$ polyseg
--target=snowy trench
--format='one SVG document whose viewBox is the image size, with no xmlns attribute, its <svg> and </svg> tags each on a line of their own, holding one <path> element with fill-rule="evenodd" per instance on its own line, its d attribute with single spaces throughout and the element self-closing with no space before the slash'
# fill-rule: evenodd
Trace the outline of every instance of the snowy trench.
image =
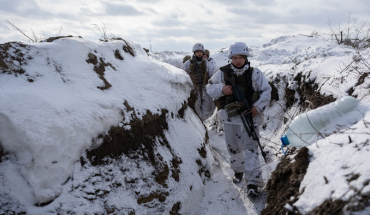
<svg viewBox="0 0 370 215">
<path fill-rule="evenodd" d="M 261 127 L 261 140 L 269 156 L 269 163 L 262 166 L 263 178 L 267 185 L 257 198 L 248 198 L 243 183 L 235 186 L 231 180 L 233 173 L 230 167 L 222 126 L 214 115 L 202 123 L 194 111 L 195 96 L 190 79 L 186 73 L 180 69 L 185 52 L 163 52 L 159 54 L 146 53 L 139 44 L 121 39 L 107 42 L 88 41 L 78 37 L 56 38 L 35 44 L 13 42 L 0 45 L 0 214 L 223 214 L 284 214 L 288 212 L 303 214 L 317 214 L 339 212 L 350 214 L 369 214 L 370 178 L 369 164 L 370 138 L 369 130 L 370 122 L 370 70 L 363 62 L 370 62 L 370 47 L 359 52 L 349 47 L 341 46 L 319 37 L 283 36 L 259 47 L 252 47 L 251 65 L 263 71 L 271 84 L 275 87 L 274 98 L 264 112 L 265 119 Z M 315 138 L 308 142 L 305 161 L 298 157 L 303 153 L 288 146 L 288 156 L 283 156 L 280 147 L 280 137 L 285 133 L 295 116 L 309 111 L 313 117 L 315 109 L 348 95 L 356 97 L 360 102 L 353 111 L 325 126 Z M 227 64 L 228 49 L 222 49 L 210 55 L 219 66 Z M 279 176 L 289 172 L 287 179 L 300 182 L 293 185 L 288 183 L 280 191 Z M 295 186 L 294 191 L 285 192 L 290 186 Z"/>
</svg>

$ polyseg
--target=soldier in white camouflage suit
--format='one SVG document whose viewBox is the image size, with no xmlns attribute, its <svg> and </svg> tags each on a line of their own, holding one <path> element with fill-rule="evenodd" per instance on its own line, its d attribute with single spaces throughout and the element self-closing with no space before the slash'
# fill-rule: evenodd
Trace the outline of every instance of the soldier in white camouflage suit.
<svg viewBox="0 0 370 215">
<path fill-rule="evenodd" d="M 256 132 L 259 136 L 259 127 L 263 122 L 263 111 L 270 101 L 271 95 L 271 88 L 267 80 L 263 74 L 259 69 L 251 67 L 248 61 L 249 50 L 246 44 L 241 42 L 233 43 L 229 48 L 229 58 L 233 62 L 222 67 L 211 77 L 207 86 L 207 91 L 210 96 L 215 99 L 218 110 L 217 116 L 224 124 L 225 139 L 230 157 L 231 167 L 235 173 L 233 180 L 234 183 L 238 183 L 242 180 L 244 172 L 247 183 L 248 193 L 251 195 L 257 195 L 258 191 L 258 187 L 262 188 L 264 184 L 261 173 L 259 157 L 260 150 L 256 141 L 249 137 L 244 127 L 241 119 L 239 115 L 232 115 L 232 111 L 226 112 L 225 105 L 232 104 L 235 100 L 233 94 L 231 83 L 225 79 L 226 73 L 234 75 L 236 85 L 242 87 L 247 98 L 253 106 L 251 110 Z"/>
<path fill-rule="evenodd" d="M 212 58 L 210 58 L 210 54 L 209 50 L 205 49 L 205 55 L 204 53 L 203 57 L 206 61 L 207 63 L 207 67 L 209 67 L 211 71 L 212 69 L 214 72 L 215 73 L 218 69 L 219 71 L 219 68 L 216 63 L 214 59 Z"/>
<path fill-rule="evenodd" d="M 183 66 L 182 69 L 186 71 L 191 77 L 197 91 L 198 96 L 197 100 L 195 104 L 195 108 L 197 113 L 201 119 L 203 121 L 211 116 L 215 110 L 215 106 L 212 98 L 208 94 L 205 87 L 208 82 L 209 78 L 216 72 L 215 64 L 211 63 L 207 60 L 203 58 L 205 51 L 203 44 L 197 42 L 193 47 L 192 51 L 194 53 L 191 59 L 186 61 Z"/>
</svg>

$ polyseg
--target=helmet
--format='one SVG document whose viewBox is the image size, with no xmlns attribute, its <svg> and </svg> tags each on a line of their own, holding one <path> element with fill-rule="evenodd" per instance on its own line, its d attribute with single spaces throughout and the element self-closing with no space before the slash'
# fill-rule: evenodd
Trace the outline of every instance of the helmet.
<svg viewBox="0 0 370 215">
<path fill-rule="evenodd" d="M 205 53 L 209 58 L 210 54 L 210 53 L 208 49 L 205 49 Z"/>
<path fill-rule="evenodd" d="M 183 59 L 183 63 L 187 62 L 186 61 L 191 59 L 191 56 L 190 55 L 186 55 Z"/>
<path fill-rule="evenodd" d="M 249 48 L 247 46 L 244 42 L 235 42 L 234 44 L 230 45 L 229 50 L 229 54 L 228 58 L 231 59 L 233 56 L 238 55 L 250 56 Z"/>
<path fill-rule="evenodd" d="M 192 51 L 195 52 L 199 50 L 205 52 L 204 45 L 200 43 L 196 43 L 193 47 Z"/>
</svg>

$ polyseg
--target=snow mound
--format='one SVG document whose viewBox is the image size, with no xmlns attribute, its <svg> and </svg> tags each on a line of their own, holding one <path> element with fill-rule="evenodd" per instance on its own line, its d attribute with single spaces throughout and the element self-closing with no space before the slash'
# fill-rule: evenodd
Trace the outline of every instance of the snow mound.
<svg viewBox="0 0 370 215">
<path fill-rule="evenodd" d="M 263 48 L 265 48 L 272 45 L 277 44 L 277 43 L 285 41 L 292 37 L 293 36 L 282 36 L 275 38 L 270 41 L 269 43 L 265 44 L 262 45 Z"/>
<path fill-rule="evenodd" d="M 294 156 L 299 152 L 290 150 L 291 156 L 281 162 L 276 174 L 282 173 L 282 177 L 272 181 L 271 191 L 276 191 L 282 188 L 282 195 L 278 195 L 274 192 L 269 193 L 268 202 L 268 210 L 272 213 L 279 211 L 293 211 L 303 213 L 334 214 L 333 208 L 339 208 L 345 210 L 359 211 L 360 214 L 367 214 L 365 208 L 369 205 L 366 199 L 369 195 L 368 176 L 369 171 L 365 169 L 364 165 L 369 162 L 367 141 L 369 140 L 368 125 L 370 94 L 369 88 L 370 74 L 369 68 L 370 56 L 369 49 L 357 50 L 345 45 L 339 45 L 334 41 L 319 37 L 295 36 L 279 37 L 260 47 L 251 47 L 251 66 L 259 68 L 276 88 L 279 99 L 271 102 L 264 112 L 265 117 L 264 124 L 260 126 L 262 143 L 269 152 L 271 163 L 267 166 L 272 167 L 280 162 L 282 157 L 280 137 L 284 135 L 295 117 L 310 111 L 314 115 L 318 116 L 323 113 L 314 112 L 320 107 L 348 96 L 352 96 L 361 101 L 361 105 L 340 119 L 331 122 L 317 135 L 312 138 L 308 147 L 309 163 L 306 176 L 295 163 Z M 227 50 L 223 49 L 212 56 L 219 66 L 227 64 Z M 222 136 L 222 129 L 215 118 L 213 122 L 215 129 L 219 130 Z M 263 165 L 264 175 L 269 175 L 275 168 L 269 170 Z M 288 186 L 278 186 L 279 179 Z M 267 210 L 261 213 L 269 214 Z"/>
<path fill-rule="evenodd" d="M 323 133 L 335 133 L 331 135 L 321 139 L 317 143 L 308 147 L 311 155 L 309 167 L 300 187 L 300 192 L 304 192 L 294 206 L 300 209 L 300 213 L 307 213 L 313 210 L 324 202 L 329 199 L 333 201 L 338 200 L 348 202 L 347 211 L 355 211 L 359 204 L 361 196 L 365 197 L 369 195 L 370 191 L 369 180 L 370 182 L 370 172 L 368 166 L 370 161 L 369 150 L 370 150 L 368 128 L 370 124 L 370 105 L 367 103 L 360 103 L 358 108 L 339 124 L 332 125 L 326 129 Z M 366 207 L 366 200 L 364 204 Z"/>
<path fill-rule="evenodd" d="M 5 189 L 3 205 L 13 201 L 19 201 L 22 209 L 39 215 L 44 210 L 52 211 L 60 208 L 58 201 L 68 204 L 72 207 L 74 200 L 70 195 L 81 196 L 71 191 L 81 183 L 89 179 L 91 172 L 103 167 L 95 167 L 91 165 L 97 157 L 86 157 L 86 150 L 96 149 L 105 144 L 109 144 L 112 130 L 119 129 L 121 133 L 129 132 L 139 127 L 145 128 L 160 118 L 167 126 L 161 127 L 162 137 L 152 136 L 153 141 L 151 155 L 146 154 L 147 158 L 137 155 L 143 160 L 148 159 L 161 164 L 163 168 L 173 160 L 174 168 L 170 168 L 187 189 L 192 182 L 195 192 L 203 187 L 202 180 L 197 181 L 193 178 L 201 176 L 189 174 L 203 168 L 205 172 L 210 170 L 211 157 L 207 158 L 206 133 L 205 128 L 189 106 L 189 97 L 192 87 L 189 77 L 184 71 L 149 57 L 138 44 L 121 39 L 107 42 L 88 41 L 81 38 L 72 37 L 34 44 L 29 44 L 14 42 L 0 45 L 0 143 L 5 152 L 9 153 L 7 160 L 1 163 L 2 172 L 10 174 L 1 174 L 1 184 L 11 190 Z M 130 176 L 136 180 L 143 180 L 143 174 L 150 178 L 151 173 L 157 177 L 158 170 L 143 161 L 142 165 L 149 166 L 143 169 L 132 167 L 131 171 L 137 171 Z M 169 182 L 167 170 L 161 190 L 169 196 L 179 192 L 173 188 L 178 186 L 178 182 L 174 179 Z M 101 158 L 107 165 L 109 159 L 123 160 L 118 166 L 130 165 L 132 156 L 128 153 L 114 157 L 110 154 Z M 11 174 L 15 177 L 23 187 L 31 186 L 24 196 L 14 190 L 16 185 L 11 182 Z M 55 201 L 46 208 L 38 210 L 30 206 L 36 203 L 47 203 L 59 196 L 61 200 Z M 84 193 L 98 193 L 101 189 L 85 186 Z M 189 192 L 180 195 L 183 201 L 189 196 Z M 179 137 L 188 136 L 190 131 L 193 137 L 186 140 Z M 80 170 L 76 169 L 76 161 L 80 161 Z M 98 212 L 104 209 L 104 203 L 102 207 L 95 207 Z M 126 144 L 126 139 L 121 139 L 120 144 Z M 135 201 L 139 194 L 130 196 Z M 74 176 L 78 172 L 82 177 Z M 162 149 L 163 142 L 168 142 Z M 192 153 L 191 157 L 184 152 Z M 87 161 L 87 167 L 82 168 Z M 145 192 L 139 196 L 145 197 Z M 197 158 L 201 164 L 196 163 Z"/>
</svg>

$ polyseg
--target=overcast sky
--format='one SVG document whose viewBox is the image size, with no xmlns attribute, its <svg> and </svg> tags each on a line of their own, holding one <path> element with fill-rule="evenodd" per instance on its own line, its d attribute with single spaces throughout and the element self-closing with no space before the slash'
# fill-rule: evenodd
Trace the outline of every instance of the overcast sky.
<svg viewBox="0 0 370 215">
<path fill-rule="evenodd" d="M 153 51 L 171 50 L 178 51 L 191 51 L 192 46 L 197 42 L 203 43 L 205 47 L 213 51 L 229 46 L 233 42 L 240 41 L 245 42 L 249 45 L 261 45 L 278 36 L 300 34 L 310 34 L 313 30 L 328 31 L 328 19 L 332 20 L 332 24 L 346 23 L 350 15 L 364 21 L 370 21 L 370 0 L 310 0 L 306 1 L 290 0 L 235 0 L 231 1 L 221 0 L 184 1 L 166 0 L 68 0 L 0 0 L 0 43 L 25 39 L 22 35 L 11 26 L 5 22 L 6 18 L 27 34 L 31 35 L 31 27 L 38 36 L 43 32 L 49 36 L 55 36 L 61 25 L 63 29 L 61 35 L 72 35 L 94 40 L 99 38 L 93 31 L 92 24 L 100 24 L 105 23 L 108 35 L 113 34 L 140 44 L 148 49 L 150 38 Z"/>
</svg>

